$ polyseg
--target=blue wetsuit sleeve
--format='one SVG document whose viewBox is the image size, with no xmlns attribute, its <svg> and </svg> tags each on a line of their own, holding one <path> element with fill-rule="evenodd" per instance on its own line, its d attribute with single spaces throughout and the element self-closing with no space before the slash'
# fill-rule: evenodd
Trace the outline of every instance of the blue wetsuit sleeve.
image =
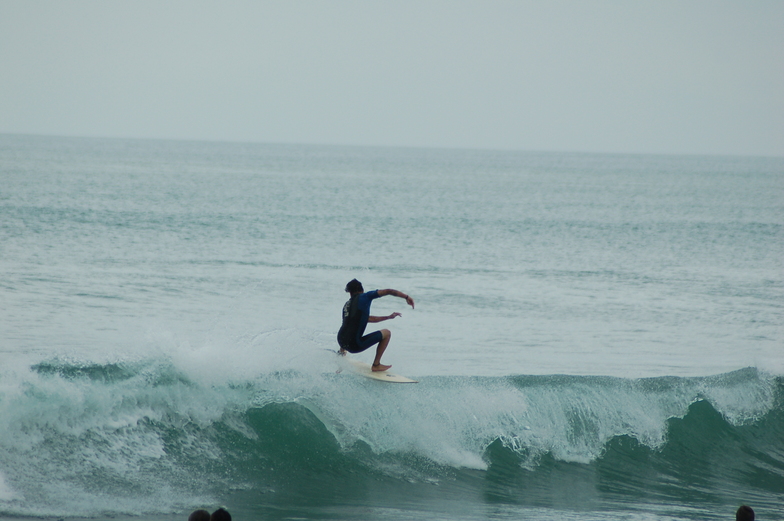
<svg viewBox="0 0 784 521">
<path fill-rule="evenodd" d="M 370 307 L 373 299 L 379 298 L 378 290 L 374 290 L 362 294 L 358 297 L 357 306 L 360 311 L 364 316 L 363 318 L 368 317 L 370 312 Z M 365 324 L 367 323 L 365 320 Z"/>
</svg>

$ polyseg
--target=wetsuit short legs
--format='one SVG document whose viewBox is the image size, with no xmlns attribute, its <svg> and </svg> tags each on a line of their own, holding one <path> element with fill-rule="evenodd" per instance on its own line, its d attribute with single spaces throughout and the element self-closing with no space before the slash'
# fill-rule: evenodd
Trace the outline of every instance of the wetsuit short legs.
<svg viewBox="0 0 784 521">
<path fill-rule="evenodd" d="M 357 344 L 353 345 L 350 344 L 342 346 L 343 348 L 352 353 L 359 353 L 377 344 L 381 341 L 383 337 L 381 331 L 376 331 L 374 332 L 363 336 Z"/>
</svg>

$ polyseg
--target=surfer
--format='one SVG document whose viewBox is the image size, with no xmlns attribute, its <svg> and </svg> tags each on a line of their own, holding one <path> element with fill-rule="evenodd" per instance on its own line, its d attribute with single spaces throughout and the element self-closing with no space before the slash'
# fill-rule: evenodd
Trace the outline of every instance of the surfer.
<svg viewBox="0 0 784 521">
<path fill-rule="evenodd" d="M 342 314 L 343 322 L 337 336 L 341 355 L 345 355 L 346 352 L 359 353 L 378 343 L 376 354 L 372 367 L 372 371 L 387 371 L 392 365 L 381 365 L 381 358 L 391 338 L 391 332 L 387 329 L 383 329 L 364 336 L 364 331 L 368 322 L 375 323 L 396 318 L 402 314 L 396 312 L 386 317 L 370 316 L 371 301 L 382 296 L 391 295 L 404 299 L 414 309 L 414 300 L 409 296 L 397 290 L 391 289 L 374 290 L 366 293 L 358 280 L 353 279 L 346 286 L 345 290 L 351 296 L 344 306 Z"/>
</svg>

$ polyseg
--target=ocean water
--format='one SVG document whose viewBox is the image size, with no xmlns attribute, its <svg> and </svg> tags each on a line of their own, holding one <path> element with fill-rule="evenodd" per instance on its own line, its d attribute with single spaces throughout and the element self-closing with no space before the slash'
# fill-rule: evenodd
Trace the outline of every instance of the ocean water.
<svg viewBox="0 0 784 521">
<path fill-rule="evenodd" d="M 184 519 L 195 509 L 225 506 L 236 519 L 455 520 L 555 519 L 564 520 L 730 519 L 740 504 L 751 504 L 760 519 L 784 519 L 784 158 L 760 158 L 577 154 L 95 139 L 0 135 L 0 518 Z M 387 385 L 343 371 L 333 351 L 348 279 L 356 277 L 369 289 L 396 288 L 414 297 L 416 309 L 391 296 L 373 302 L 374 314 L 403 313 L 385 324 L 393 333 L 384 361 L 419 384 Z"/>
</svg>

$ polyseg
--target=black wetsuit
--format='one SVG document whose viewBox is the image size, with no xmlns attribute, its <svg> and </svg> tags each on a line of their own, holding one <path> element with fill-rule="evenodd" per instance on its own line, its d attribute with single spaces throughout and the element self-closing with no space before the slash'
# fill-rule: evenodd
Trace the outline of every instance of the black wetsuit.
<svg viewBox="0 0 784 521">
<path fill-rule="evenodd" d="M 353 296 L 345 304 L 343 310 L 343 322 L 337 336 L 338 342 L 341 348 L 353 353 L 357 353 L 365 350 L 381 341 L 382 335 L 380 331 L 376 331 L 367 335 L 363 335 L 370 316 L 370 307 L 373 299 L 379 298 L 378 289 L 368 292 Z"/>
</svg>

